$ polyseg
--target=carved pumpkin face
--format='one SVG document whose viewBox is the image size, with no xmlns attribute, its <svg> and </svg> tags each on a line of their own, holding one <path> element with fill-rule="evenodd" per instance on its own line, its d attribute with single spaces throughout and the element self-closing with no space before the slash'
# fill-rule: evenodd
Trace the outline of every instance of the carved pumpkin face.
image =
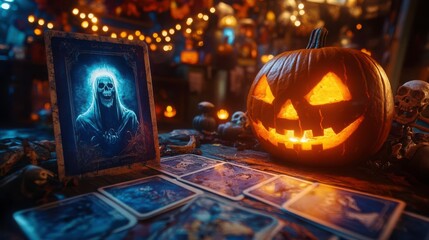
<svg viewBox="0 0 429 240">
<path fill-rule="evenodd" d="M 368 56 L 356 50 L 337 48 L 314 48 L 282 53 L 263 66 L 254 81 L 249 92 L 247 103 L 247 109 L 252 128 L 262 145 L 267 151 L 290 161 L 315 165 L 340 165 L 352 162 L 374 153 L 381 147 L 387 136 L 393 116 L 393 99 L 389 82 L 382 68 Z"/>
</svg>

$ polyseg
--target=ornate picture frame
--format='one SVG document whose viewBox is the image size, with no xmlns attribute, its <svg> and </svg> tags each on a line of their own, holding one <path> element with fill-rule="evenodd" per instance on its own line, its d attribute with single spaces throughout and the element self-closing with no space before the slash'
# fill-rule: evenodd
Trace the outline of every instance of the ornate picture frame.
<svg viewBox="0 0 429 240">
<path fill-rule="evenodd" d="M 158 136 L 147 45 L 141 41 L 134 41 L 82 34 L 53 31 L 47 31 L 45 37 L 54 129 L 57 151 L 58 172 L 60 179 L 67 177 L 104 174 L 111 172 L 117 173 L 131 169 L 135 166 L 153 160 L 159 161 L 160 156 L 158 144 Z"/>
</svg>

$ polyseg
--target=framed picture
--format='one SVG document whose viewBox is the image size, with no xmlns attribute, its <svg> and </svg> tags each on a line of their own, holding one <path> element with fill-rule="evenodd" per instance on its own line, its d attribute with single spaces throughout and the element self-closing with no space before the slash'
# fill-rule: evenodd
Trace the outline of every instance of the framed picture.
<svg viewBox="0 0 429 240">
<path fill-rule="evenodd" d="M 148 54 L 148 50 L 146 44 L 140 41 L 136 42 L 82 34 L 48 31 L 45 36 L 54 128 L 57 151 L 58 170 L 60 179 L 73 176 L 101 174 L 114 171 L 129 169 L 133 166 L 152 160 L 159 160 L 158 138 Z"/>
</svg>

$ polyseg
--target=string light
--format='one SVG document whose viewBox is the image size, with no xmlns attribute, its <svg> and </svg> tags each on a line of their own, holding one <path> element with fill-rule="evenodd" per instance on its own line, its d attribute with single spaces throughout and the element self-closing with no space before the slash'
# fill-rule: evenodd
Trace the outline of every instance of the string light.
<svg viewBox="0 0 429 240">
<path fill-rule="evenodd" d="M 91 29 L 93 29 L 91 30 L 95 32 L 98 31 L 98 26 L 97 25 L 93 25 Z"/>
<path fill-rule="evenodd" d="M 89 24 L 87 21 L 83 21 L 81 24 L 82 27 L 84 28 L 88 28 Z"/>
<path fill-rule="evenodd" d="M 145 38 L 145 36 L 144 35 L 140 35 L 139 38 L 142 42 Z"/>
<path fill-rule="evenodd" d="M 117 38 L 117 34 L 116 33 L 112 33 L 111 36 L 111 38 Z"/>
<path fill-rule="evenodd" d="M 131 35 L 128 35 L 128 40 L 133 40 L 134 39 L 133 35 L 129 34 Z"/>
<path fill-rule="evenodd" d="M 75 7 L 72 11 L 73 16 L 74 15 L 78 15 L 79 14 L 79 10 L 76 8 Z"/>
<path fill-rule="evenodd" d="M 88 18 L 92 19 L 94 16 L 94 14 L 93 13 L 89 13 L 88 16 Z"/>
<path fill-rule="evenodd" d="M 35 22 L 35 17 L 33 15 L 29 15 L 28 18 L 28 22 L 33 23 Z"/>
<path fill-rule="evenodd" d="M 48 29 L 52 29 L 54 27 L 53 23 L 49 22 L 48 24 L 47 22 L 47 27 Z"/>
<path fill-rule="evenodd" d="M 38 22 L 39 25 L 42 26 L 43 26 L 45 22 L 44 19 L 39 19 Z"/>
<path fill-rule="evenodd" d="M 79 17 L 82 19 L 84 19 L 86 16 L 86 14 L 84 13 L 80 13 Z"/>
<path fill-rule="evenodd" d="M 102 28 L 103 31 L 106 32 L 109 30 L 108 26 L 104 25 Z"/>
</svg>

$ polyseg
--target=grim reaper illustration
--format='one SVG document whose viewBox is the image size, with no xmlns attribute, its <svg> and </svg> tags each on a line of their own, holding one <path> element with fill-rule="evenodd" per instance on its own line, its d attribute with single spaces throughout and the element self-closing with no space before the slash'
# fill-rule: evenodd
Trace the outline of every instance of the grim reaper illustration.
<svg viewBox="0 0 429 240">
<path fill-rule="evenodd" d="M 87 111 L 79 115 L 76 120 L 76 128 L 78 143 L 82 145 L 101 148 L 103 157 L 112 157 L 120 154 L 127 144 L 129 139 L 137 130 L 139 123 L 135 113 L 131 110 L 122 105 L 119 99 L 116 84 L 112 75 L 106 74 L 95 77 L 92 87 L 93 95 L 93 101 Z"/>
</svg>

